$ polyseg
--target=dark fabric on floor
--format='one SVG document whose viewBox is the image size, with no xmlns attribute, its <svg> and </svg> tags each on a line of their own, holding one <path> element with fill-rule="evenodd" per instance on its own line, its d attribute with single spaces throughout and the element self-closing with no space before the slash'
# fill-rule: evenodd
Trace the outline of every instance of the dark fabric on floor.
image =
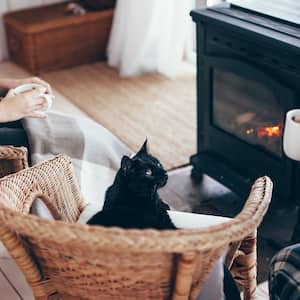
<svg viewBox="0 0 300 300">
<path fill-rule="evenodd" d="M 287 247 L 278 252 L 272 259 L 271 264 L 269 279 L 269 294 L 271 300 L 296 300 L 300 299 L 300 243 Z"/>
<path fill-rule="evenodd" d="M 227 267 L 224 266 L 224 284 L 223 289 L 225 297 L 226 300 L 241 300 L 239 291 L 237 286 L 231 274 L 227 268 Z"/>
<path fill-rule="evenodd" d="M 20 121 L 14 121 L 16 122 L 0 123 L 0 145 L 12 145 L 17 147 L 22 146 L 26 147 L 29 153 L 29 148 L 28 139 L 25 130 L 24 130 Z M 28 158 L 29 160 L 30 158 L 30 154 Z"/>
</svg>

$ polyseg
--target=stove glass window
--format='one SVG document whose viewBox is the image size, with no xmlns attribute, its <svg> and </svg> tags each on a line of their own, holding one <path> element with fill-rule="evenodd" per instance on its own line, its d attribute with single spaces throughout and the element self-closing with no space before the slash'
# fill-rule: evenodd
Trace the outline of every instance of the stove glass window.
<svg viewBox="0 0 300 300">
<path fill-rule="evenodd" d="M 284 114 L 282 107 L 281 107 L 275 94 L 272 90 L 258 81 L 246 78 L 234 73 L 215 68 L 213 71 L 213 113 L 212 117 L 214 125 L 248 143 L 264 149 L 280 157 L 282 154 L 282 138 Z"/>
</svg>

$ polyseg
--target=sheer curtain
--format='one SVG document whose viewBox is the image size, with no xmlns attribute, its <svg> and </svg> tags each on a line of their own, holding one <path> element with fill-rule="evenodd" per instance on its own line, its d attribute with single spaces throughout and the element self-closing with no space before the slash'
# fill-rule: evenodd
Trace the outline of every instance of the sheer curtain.
<svg viewBox="0 0 300 300">
<path fill-rule="evenodd" d="M 191 20 L 189 14 L 190 10 L 195 7 L 195 0 L 118 0 L 108 47 L 108 61 L 109 65 L 119 68 L 121 76 L 133 76 L 138 75 L 144 72 L 159 72 L 170 77 L 174 76 L 188 46 L 190 34 L 189 33 Z"/>
<path fill-rule="evenodd" d="M 30 7 L 51 3 L 62 2 L 66 0 L 0 0 L 0 61 L 7 58 L 8 54 L 7 55 L 7 50 L 5 34 L 3 22 L 3 14 L 9 11 Z"/>
</svg>

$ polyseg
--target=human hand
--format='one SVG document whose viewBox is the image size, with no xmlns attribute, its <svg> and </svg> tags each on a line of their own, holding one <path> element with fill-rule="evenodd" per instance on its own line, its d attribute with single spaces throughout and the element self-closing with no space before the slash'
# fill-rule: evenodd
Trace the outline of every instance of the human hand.
<svg viewBox="0 0 300 300">
<path fill-rule="evenodd" d="M 16 87 L 24 84 L 28 84 L 32 83 L 39 84 L 45 87 L 46 87 L 46 91 L 48 94 L 52 94 L 52 90 L 50 84 L 43 80 L 38 77 L 28 77 L 30 78 L 14 79 L 9 78 L 5 79 L 0 79 L 0 87 L 10 89 L 16 88 Z"/>
<path fill-rule="evenodd" d="M 36 90 L 31 91 L 17 95 L 14 95 L 13 90 L 10 90 L 6 97 L 4 97 L 0 103 L 0 122 L 6 122 L 15 121 L 21 119 L 25 117 L 40 118 L 45 118 L 48 116 L 41 111 L 46 109 L 49 106 L 45 98 L 36 98 L 39 96 L 40 92 Z"/>
</svg>

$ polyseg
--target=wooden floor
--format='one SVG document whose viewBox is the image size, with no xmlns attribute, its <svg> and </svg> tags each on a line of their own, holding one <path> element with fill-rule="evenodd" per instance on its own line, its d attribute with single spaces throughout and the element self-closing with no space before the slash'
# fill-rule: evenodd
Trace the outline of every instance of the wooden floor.
<svg viewBox="0 0 300 300">
<path fill-rule="evenodd" d="M 154 155 L 158 156 L 165 167 L 169 170 L 189 162 L 189 157 L 196 149 L 196 65 L 186 63 L 182 64 L 176 77 L 171 79 L 158 74 L 145 74 L 141 76 L 128 78 L 120 77 L 118 72 L 103 62 L 75 67 L 41 75 L 46 80 L 59 92 L 66 97 L 88 115 L 109 130 L 133 150 L 137 149 L 146 136 L 151 143 L 151 148 Z"/>
</svg>

